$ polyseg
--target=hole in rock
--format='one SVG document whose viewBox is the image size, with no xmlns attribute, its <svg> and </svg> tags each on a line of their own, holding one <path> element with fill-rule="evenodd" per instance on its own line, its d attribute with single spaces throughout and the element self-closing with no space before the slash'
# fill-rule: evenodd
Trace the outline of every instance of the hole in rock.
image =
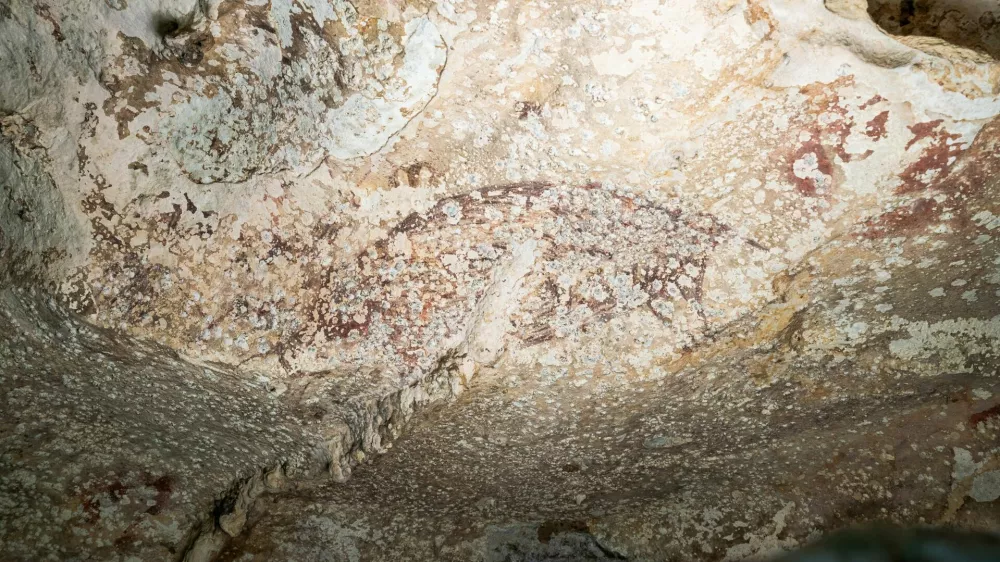
<svg viewBox="0 0 1000 562">
<path fill-rule="evenodd" d="M 163 14 L 154 16 L 152 24 L 156 35 L 162 39 L 176 34 L 181 29 L 181 22 L 175 17 Z"/>
<path fill-rule="evenodd" d="M 868 0 L 868 11 L 874 21 L 884 30 L 892 35 L 935 37 L 956 45 L 985 53 L 996 59 L 1000 58 L 1000 1 L 996 0 Z"/>
</svg>

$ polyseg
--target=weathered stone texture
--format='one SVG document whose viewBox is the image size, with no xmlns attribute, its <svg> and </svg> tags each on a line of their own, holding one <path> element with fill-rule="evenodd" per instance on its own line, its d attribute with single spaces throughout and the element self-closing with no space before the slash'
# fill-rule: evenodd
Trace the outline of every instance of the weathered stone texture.
<svg viewBox="0 0 1000 562">
<path fill-rule="evenodd" d="M 991 2 L 855 0 L 613 0 L 538 2 L 311 0 L 0 0 L 0 368 L 0 557 L 129 559 L 447 559 L 737 560 L 793 547 L 827 530 L 871 519 L 997 528 L 1000 301 L 999 193 L 1000 10 Z"/>
</svg>

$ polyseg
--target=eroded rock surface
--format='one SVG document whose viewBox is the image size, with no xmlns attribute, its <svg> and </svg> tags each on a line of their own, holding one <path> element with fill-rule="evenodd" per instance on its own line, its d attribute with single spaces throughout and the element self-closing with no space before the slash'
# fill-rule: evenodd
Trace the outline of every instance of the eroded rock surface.
<svg viewBox="0 0 1000 562">
<path fill-rule="evenodd" d="M 875 519 L 996 529 L 1000 272 L 998 170 L 1000 71 L 996 6 L 986 1 L 780 0 L 539 2 L 282 0 L 57 0 L 0 2 L 0 262 L 4 267 L 0 439 L 0 557 L 134 559 L 531 560 L 739 560 L 793 547 L 831 529 Z"/>
<path fill-rule="evenodd" d="M 287 421 L 288 413 L 277 403 L 268 399 L 265 390 L 225 371 L 186 363 L 166 348 L 133 340 L 88 325 L 29 292 L 3 291 L 0 357 L 0 422 L 3 453 L 0 457 L 0 534 L 3 556 L 9 559 L 129 558 L 166 559 L 181 557 L 199 528 L 232 483 L 263 470 L 306 465 L 307 439 Z"/>
</svg>

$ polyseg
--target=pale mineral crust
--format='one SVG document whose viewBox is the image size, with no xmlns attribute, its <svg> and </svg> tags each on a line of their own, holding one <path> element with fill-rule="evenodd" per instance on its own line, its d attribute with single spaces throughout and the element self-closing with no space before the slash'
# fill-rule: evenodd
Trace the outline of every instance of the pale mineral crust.
<svg viewBox="0 0 1000 562">
<path fill-rule="evenodd" d="M 595 0 L 591 1 L 365 0 L 0 0 L 0 560 L 730 560 L 763 559 L 839 528 L 871 521 L 1000 529 L 1000 61 L 1000 6 L 984 0 Z"/>
</svg>

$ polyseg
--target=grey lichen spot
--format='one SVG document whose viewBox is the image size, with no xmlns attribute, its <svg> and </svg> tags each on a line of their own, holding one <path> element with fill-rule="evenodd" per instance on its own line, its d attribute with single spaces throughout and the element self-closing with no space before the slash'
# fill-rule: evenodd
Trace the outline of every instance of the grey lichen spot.
<svg viewBox="0 0 1000 562">
<path fill-rule="evenodd" d="M 1000 471 L 990 471 L 978 475 L 973 481 L 972 486 L 969 492 L 969 496 L 977 502 L 991 502 L 1000 498 Z"/>
<path fill-rule="evenodd" d="M 647 449 L 666 449 L 678 447 L 693 442 L 693 439 L 679 436 L 656 436 L 646 439 L 643 443 L 643 447 Z"/>
</svg>

